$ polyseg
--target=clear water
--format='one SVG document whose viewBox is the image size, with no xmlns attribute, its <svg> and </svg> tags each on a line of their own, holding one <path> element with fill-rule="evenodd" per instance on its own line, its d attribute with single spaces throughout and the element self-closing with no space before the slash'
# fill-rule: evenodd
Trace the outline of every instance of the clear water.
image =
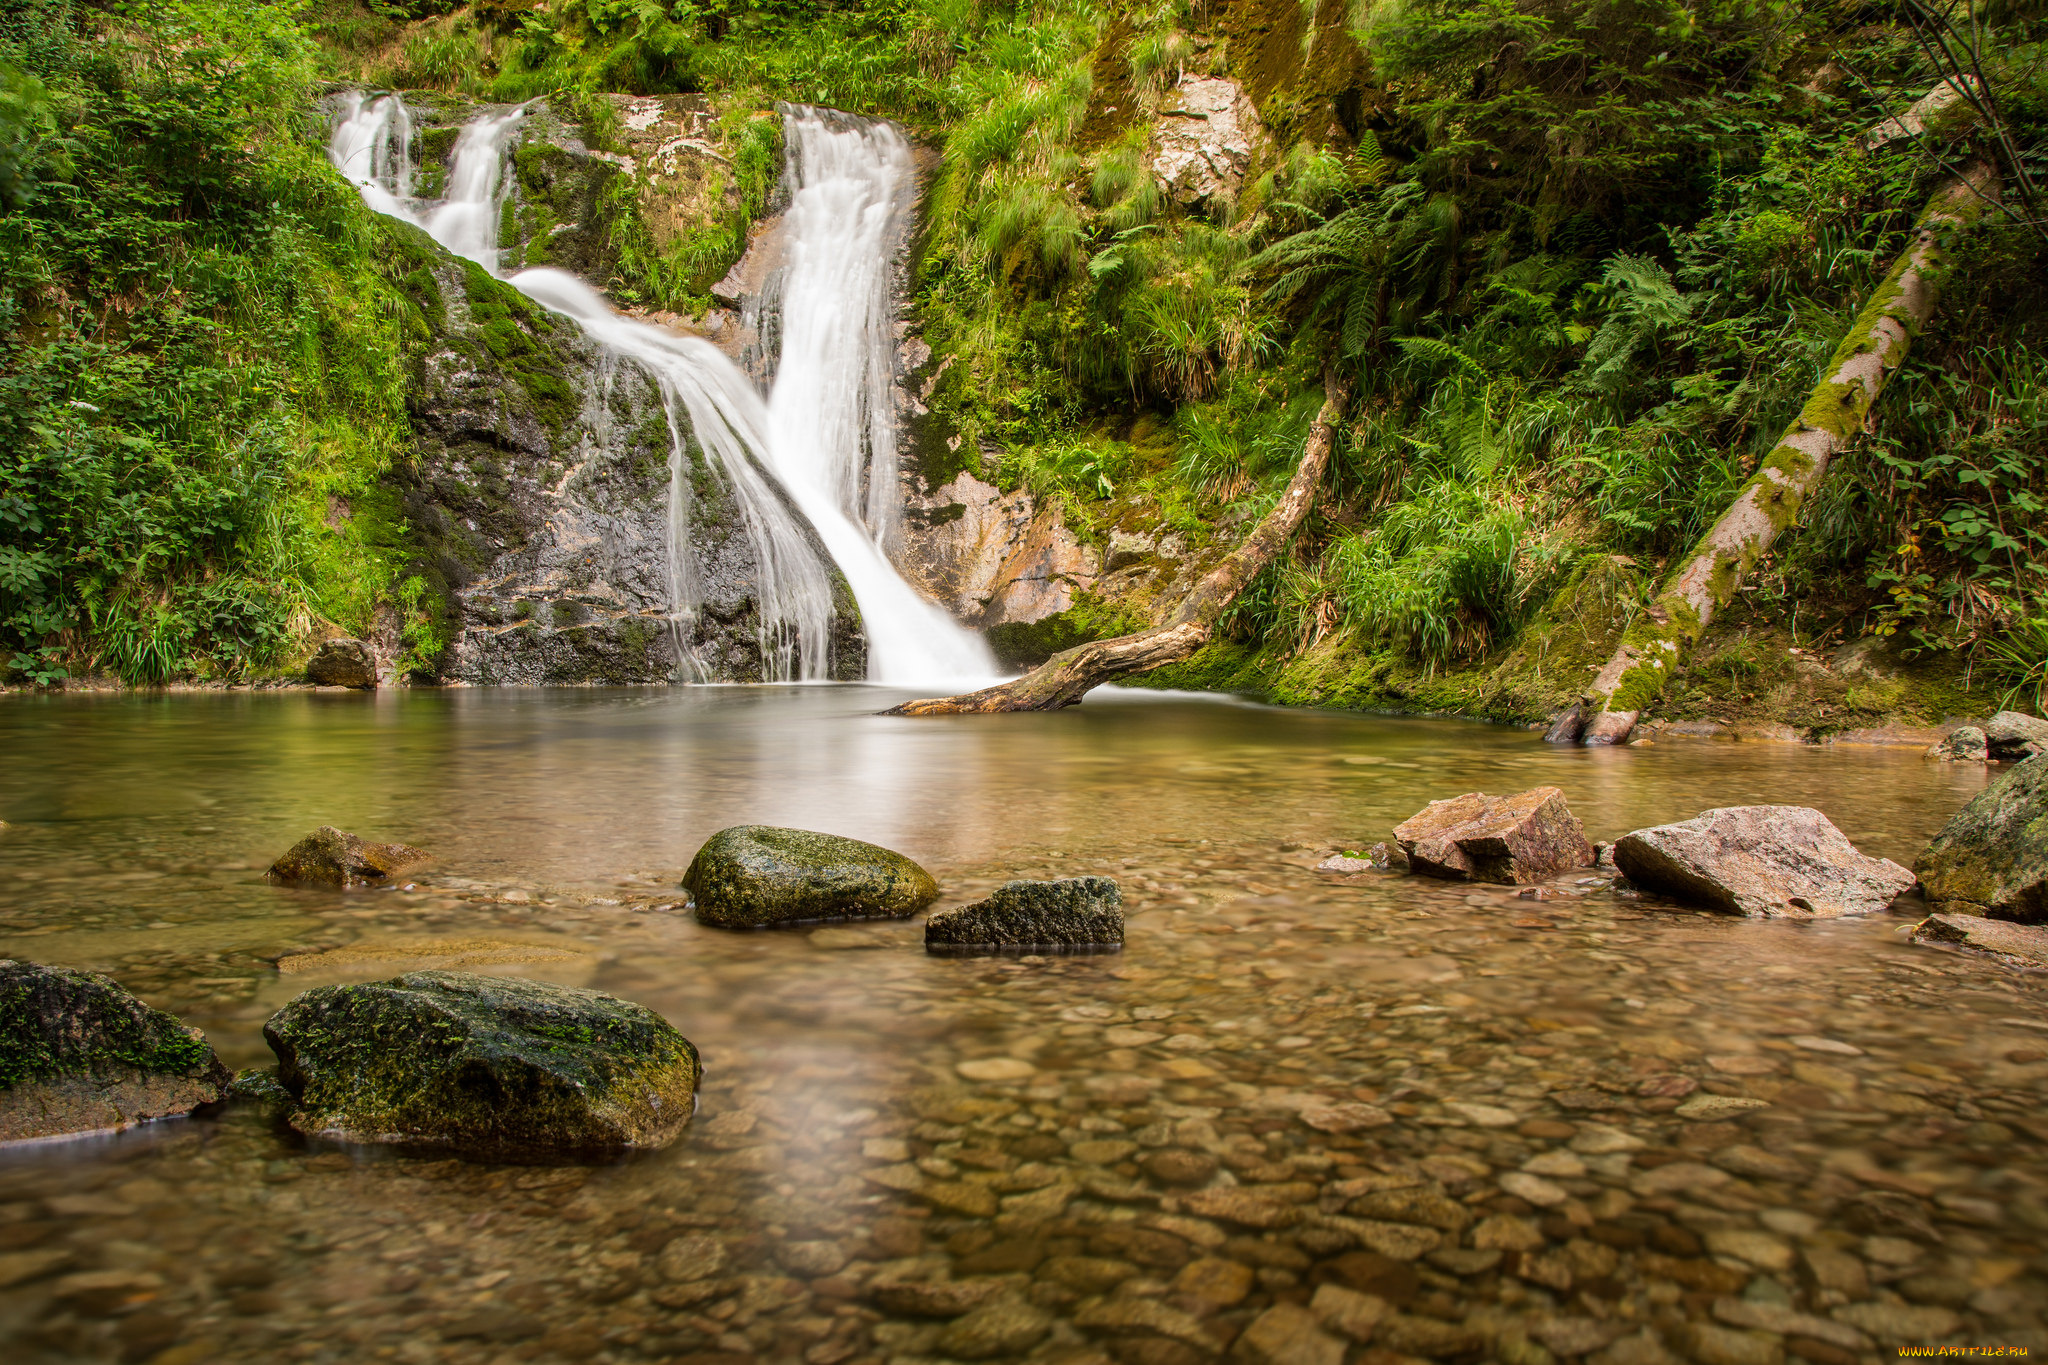
<svg viewBox="0 0 2048 1365">
<path fill-rule="evenodd" d="M 305 1143 L 245 1109 L 0 1158 L 0 1338 L 7 1360 L 555 1361 L 1194 1360 L 1332 1285 L 1377 1293 L 1398 1310 L 1348 1359 L 1502 1359 L 1648 1359 L 1645 1330 L 1677 1352 L 1823 1350 L 1798 1332 L 1720 1339 L 1806 1313 L 1868 1360 L 1898 1344 L 2018 1344 L 2046 1350 L 2048 1018 L 2040 978 L 1903 942 L 1903 917 L 1802 925 L 1711 919 L 1563 878 L 1553 899 L 1376 874 L 1344 879 L 1312 870 L 1327 850 L 1367 846 L 1432 797 L 1557 783 L 1597 838 L 1726 803 L 1814 803 L 1869 851 L 1907 861 L 1983 776 L 1890 750 L 1692 743 L 1617 750 L 1552 749 L 1522 730 L 1110 694 L 1062 714 L 915 721 L 872 714 L 902 695 L 882 688 L 789 688 L 7 698 L 0 720 L 0 954 L 102 970 L 203 1029 L 233 1067 L 264 1063 L 263 1018 L 305 987 L 443 964 L 591 985 L 658 1008 L 700 1046 L 708 1069 L 698 1121 L 671 1150 L 611 1167 L 499 1167 Z M 1130 942 L 1121 955 L 1027 961 L 927 958 L 914 923 L 733 935 L 694 926 L 673 885 L 703 837 L 741 821 L 800 825 L 882 842 L 921 859 L 957 904 L 1012 876 L 1111 874 L 1124 885 Z M 345 894 L 271 888 L 259 869 L 322 822 L 430 848 L 416 891 Z M 1420 1252 L 1412 1224 L 1346 1204 L 1380 1184 L 1442 1196 L 1468 1223 Z M 1329 1133 L 1306 1120 L 1346 1102 L 1379 1105 L 1391 1125 Z M 1705 1093 L 1769 1100 L 1767 1108 L 1696 1122 L 1673 1109 Z M 934 1294 L 990 1292 L 1001 1311 L 966 1320 L 927 1316 Z M 1414 1260 L 1363 1250 L 1357 1229 L 1392 1226 Z M 1168 1181 L 1172 1161 L 1215 1167 L 1202 1193 Z M 1143 1327 L 1194 1322 L 1205 1347 Z M 1270 1227 L 1231 1221 L 1233 1188 Z"/>
</svg>

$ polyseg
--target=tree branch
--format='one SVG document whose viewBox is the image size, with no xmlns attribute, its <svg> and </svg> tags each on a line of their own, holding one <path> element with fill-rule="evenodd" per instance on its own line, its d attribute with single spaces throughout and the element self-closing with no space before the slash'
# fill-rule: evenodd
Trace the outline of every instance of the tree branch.
<svg viewBox="0 0 2048 1365">
<path fill-rule="evenodd" d="M 1324 375 L 1325 401 L 1309 431 L 1300 461 L 1280 499 L 1245 540 L 1191 589 L 1164 624 L 1126 636 L 1087 643 L 1058 654 L 1018 679 L 964 695 L 905 702 L 883 714 L 921 716 L 1052 710 L 1078 704 L 1089 690 L 1113 679 L 1187 659 L 1209 641 L 1217 621 L 1246 585 L 1279 555 L 1312 508 L 1331 459 L 1337 428 L 1348 406 L 1350 385 L 1332 366 Z"/>
</svg>

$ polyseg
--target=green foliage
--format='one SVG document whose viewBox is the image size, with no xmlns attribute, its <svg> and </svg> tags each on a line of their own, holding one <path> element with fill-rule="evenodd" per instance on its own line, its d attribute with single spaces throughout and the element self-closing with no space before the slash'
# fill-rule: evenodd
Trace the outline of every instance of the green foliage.
<svg viewBox="0 0 2048 1365">
<path fill-rule="evenodd" d="M 299 134 L 313 91 L 315 56 L 290 7 L 176 0 L 95 9 L 54 0 L 15 11 L 0 29 L 0 63 L 27 74 L 8 89 L 48 114 L 17 173 L 34 186 L 0 220 L 0 543 L 0 656 L 29 681 L 51 682 L 79 663 L 152 684 L 195 671 L 225 676 L 288 663 L 317 616 L 367 629 L 372 601 L 389 581 L 397 528 L 369 496 L 403 429 L 397 332 L 405 306 L 381 273 L 377 226 Z"/>
<path fill-rule="evenodd" d="M 742 250 L 779 174 L 779 99 L 902 119 L 939 150 L 913 260 L 916 316 L 936 358 L 925 430 L 987 476 L 1062 501 L 1083 532 L 1169 525 L 1198 544 L 1241 533 L 1291 471 L 1328 362 L 1349 370 L 1360 398 L 1321 512 L 1228 620 L 1245 645 L 1411 680 L 1469 666 L 1518 638 L 1559 586 L 1628 574 L 1596 615 L 1605 624 L 1717 516 L 1800 407 L 1939 176 L 1976 154 L 1999 160 L 2016 214 L 1962 240 L 1940 320 L 1750 594 L 1758 610 L 1802 610 L 1828 632 L 1893 631 L 1922 651 L 1969 649 L 2025 687 L 2046 617 L 2048 266 L 2026 187 L 2048 167 L 2048 26 L 2028 7 L 1994 7 L 1982 58 L 2001 119 L 1994 135 L 1965 116 L 1879 148 L 1860 135 L 1926 91 L 1937 74 L 1905 11 L 1839 9 L 1779 0 L 1398 0 L 1352 9 L 1367 65 L 1339 76 L 1314 13 L 1298 50 L 1262 48 L 1270 9 L 1078 0 L 584 0 L 396 11 L 321 0 L 317 28 L 338 67 L 362 79 L 513 100 L 544 94 L 618 151 L 613 92 L 707 92 L 733 163 L 703 183 L 701 222 L 655 241 L 623 176 L 600 207 L 623 300 L 694 310 Z M 362 613 L 378 591 L 404 598 L 390 515 L 362 490 L 403 426 L 390 376 L 400 339 L 434 327 L 440 299 L 415 259 L 384 251 L 292 132 L 314 65 L 286 11 L 168 0 L 108 12 L 28 0 L 0 20 L 0 246 L 15 282 L 6 314 L 9 464 L 33 491 L 0 504 L 0 601 L 17 670 L 49 669 L 88 639 L 134 677 L 283 658 L 303 616 Z M 1155 125 L 1189 74 L 1240 77 L 1274 136 L 1253 149 L 1241 186 L 1201 204 L 1174 200 L 1154 175 Z M 569 411 L 509 294 L 471 281 L 486 342 L 551 423 Z M 415 601 L 416 659 L 440 647 Z M 330 499 L 358 509 L 328 530 Z"/>
</svg>

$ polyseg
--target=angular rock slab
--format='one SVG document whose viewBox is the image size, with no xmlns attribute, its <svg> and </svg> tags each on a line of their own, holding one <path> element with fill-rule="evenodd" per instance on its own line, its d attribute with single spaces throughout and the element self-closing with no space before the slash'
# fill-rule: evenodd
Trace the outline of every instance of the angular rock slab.
<svg viewBox="0 0 2048 1365">
<path fill-rule="evenodd" d="M 1911 942 L 1959 948 L 1992 956 L 2011 966 L 2035 969 L 2048 969 L 2048 927 L 2021 925 L 1970 915 L 1935 914 L 1921 921 L 1912 931 Z"/>
<path fill-rule="evenodd" d="M 309 682 L 316 685 L 347 687 L 362 690 L 374 690 L 379 686 L 375 660 L 369 646 L 363 640 L 343 638 L 325 641 L 307 665 L 306 675 Z"/>
<path fill-rule="evenodd" d="M 315 988 L 291 1000 L 265 1023 L 264 1036 L 279 1059 L 278 1080 L 297 1100 L 289 1124 L 302 1133 L 350 1141 L 446 1148 L 484 1158 L 521 1161 L 570 1155 L 600 1157 L 663 1147 L 676 1138 L 693 1116 L 701 1069 L 697 1049 L 654 1010 L 606 994 L 539 982 L 442 971 L 420 971 L 382 982 Z"/>
<path fill-rule="evenodd" d="M 803 830 L 762 826 L 739 826 L 720 831 L 703 844 L 681 882 L 693 896 L 697 921 L 715 927 L 748 928 L 831 919 L 900 918 L 917 913 L 937 898 L 938 888 L 930 874 L 906 856 L 862 841 Z"/>
<path fill-rule="evenodd" d="M 1577 818 L 1571 814 L 1560 789 L 1545 786 L 1502 798 L 1477 792 L 1435 802 L 1395 828 L 1394 834 L 1414 873 L 1438 877 L 1513 884 L 1541 881 L 1562 871 L 1594 864 L 1594 850 Z"/>
<path fill-rule="evenodd" d="M 1984 789 L 1954 815 L 1916 861 L 1915 869 L 1932 910 L 1938 914 L 1979 915 L 2027 924 L 2048 922 L 2048 754 L 2023 761 Z"/>
<path fill-rule="evenodd" d="M 983 901 L 933 914 L 925 925 L 925 942 L 929 951 L 952 953 L 980 951 L 1082 951 L 1120 948 L 1124 941 L 1124 920 L 1118 882 L 1102 876 L 1044 882 L 1011 880 Z"/>
<path fill-rule="evenodd" d="M 1820 811 L 1805 807 L 1761 805 L 1711 809 L 1688 821 L 1636 830 L 1616 842 L 1613 857 L 1623 875 L 1640 888 L 1722 912 L 1750 917 L 1812 919 L 1880 912 L 1914 884 L 1913 874 L 1894 862 L 1863 855 Z"/>
<path fill-rule="evenodd" d="M 230 1075 L 200 1031 L 146 1005 L 102 974 L 0 959 L 0 1143 L 121 1129 L 143 1122 L 182 1114 L 223 1099 Z"/>
<path fill-rule="evenodd" d="M 325 885 L 344 889 L 388 884 L 395 873 L 426 860 L 430 856 L 420 849 L 397 843 L 368 843 L 356 835 L 330 826 L 318 829 L 291 848 L 272 865 L 266 875 L 273 881 L 288 884 Z"/>
</svg>

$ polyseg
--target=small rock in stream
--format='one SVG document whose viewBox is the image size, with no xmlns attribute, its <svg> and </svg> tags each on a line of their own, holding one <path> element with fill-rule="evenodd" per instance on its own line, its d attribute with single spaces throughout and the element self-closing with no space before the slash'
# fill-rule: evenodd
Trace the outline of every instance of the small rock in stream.
<svg viewBox="0 0 2048 1365">
<path fill-rule="evenodd" d="M 1392 868 L 1398 864 L 1401 870 L 1407 870 L 1407 859 L 1383 842 L 1373 844 L 1361 854 L 1345 853 L 1333 854 L 1317 864 L 1315 870 L 1346 875 Z"/>
<path fill-rule="evenodd" d="M 1949 821 L 1921 855 L 1914 866 L 1931 908 L 1939 915 L 1984 915 L 2025 924 L 2048 921 L 2048 754 L 2020 763 L 1965 804 Z"/>
<path fill-rule="evenodd" d="M 609 995 L 542 982 L 423 970 L 382 982 L 315 988 L 292 999 L 266 1022 L 263 1035 L 279 1058 L 278 1079 L 298 1102 L 289 1123 L 301 1133 L 357 1141 L 445 1147 L 473 1155 L 519 1160 L 552 1155 L 603 1156 L 661 1148 L 678 1136 L 692 1116 L 701 1072 L 697 1049 L 654 1010 Z"/>
<path fill-rule="evenodd" d="M 272 881 L 288 884 L 315 884 L 344 888 L 389 885 L 395 873 L 426 860 L 430 856 L 420 849 L 397 843 L 369 843 L 354 834 L 329 826 L 318 829 L 285 852 L 266 873 Z"/>
<path fill-rule="evenodd" d="M 1913 942 L 1955 947 L 1987 954 L 2015 967 L 2048 969 L 2048 927 L 2021 925 L 1970 915 L 1934 914 L 1917 924 L 1910 935 Z"/>
<path fill-rule="evenodd" d="M 1111 878 L 1088 877 L 1045 882 L 1009 881 L 983 901 L 933 914 L 924 926 L 927 950 L 942 952 L 969 952 L 979 950 L 1072 950 L 1122 947 L 1124 939 L 1124 922 L 1119 885 Z"/>
<path fill-rule="evenodd" d="M 154 1119 L 183 1114 L 223 1098 L 230 1076 L 200 1031 L 146 1005 L 103 974 L 0 959 L 0 1143 L 121 1129 Z"/>
<path fill-rule="evenodd" d="M 1892 861 L 1864 856 L 1820 811 L 1798 806 L 1746 806 L 1711 809 L 1688 821 L 1633 831 L 1615 844 L 1615 861 L 1634 886 L 1719 911 L 1751 917 L 1809 919 L 1868 914 L 1883 910 L 1913 885 L 1913 874 Z"/>
<path fill-rule="evenodd" d="M 938 896 L 938 887 L 928 872 L 904 855 L 862 841 L 804 830 L 762 826 L 739 826 L 719 831 L 701 847 L 681 883 L 693 895 L 697 921 L 717 928 L 749 928 L 832 919 L 903 918 L 922 910 Z"/>
<path fill-rule="evenodd" d="M 2014 711 L 2000 711 L 1992 716 L 1983 726 L 1989 757 L 1995 761 L 2022 761 L 2048 752 L 2048 721 Z"/>
<path fill-rule="evenodd" d="M 1515 884 L 1538 882 L 1565 870 L 1593 865 L 1595 853 L 1578 819 L 1570 812 L 1560 788 L 1540 787 L 1503 798 L 1475 792 L 1432 803 L 1396 828 L 1394 834 L 1414 873 L 1445 878 Z"/>
<path fill-rule="evenodd" d="M 1926 751 L 1927 757 L 1941 761 L 1962 762 L 1984 762 L 1990 757 L 1986 733 L 1976 726 L 1964 725 L 1958 727 Z"/>
</svg>

